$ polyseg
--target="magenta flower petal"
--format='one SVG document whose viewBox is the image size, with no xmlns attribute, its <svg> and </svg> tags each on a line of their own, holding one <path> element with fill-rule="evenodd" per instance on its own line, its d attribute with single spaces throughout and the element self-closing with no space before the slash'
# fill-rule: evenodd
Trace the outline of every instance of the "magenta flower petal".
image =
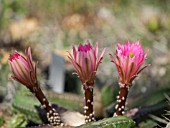
<svg viewBox="0 0 170 128">
<path fill-rule="evenodd" d="M 104 48 L 102 52 L 99 57 L 100 58 L 97 58 L 98 54 L 98 44 L 97 42 L 95 46 L 94 49 L 88 40 L 87 40 L 85 45 L 79 44 L 77 51 L 76 49 L 73 45 L 73 57 L 69 52 L 69 57 L 68 55 L 69 60 L 75 69 L 82 82 L 82 83 L 89 82 L 93 82 L 94 80 L 95 75 L 99 64 L 100 64 L 104 54 L 105 50 Z"/>
<path fill-rule="evenodd" d="M 128 40 L 125 44 L 117 44 L 116 53 L 115 52 L 116 58 L 114 58 L 110 53 L 110 56 L 112 60 L 113 63 L 115 64 L 119 74 L 120 80 L 121 83 L 124 84 L 131 85 L 132 81 L 137 77 L 139 73 L 147 67 L 150 65 L 147 65 L 142 68 L 141 67 L 146 59 L 147 55 L 147 54 L 149 50 L 147 50 L 145 54 L 143 51 L 142 45 L 138 42 L 134 43 L 135 42 L 130 43 Z"/>
<path fill-rule="evenodd" d="M 101 53 L 98 59 L 97 58 L 97 63 L 96 70 L 98 68 L 99 64 L 100 64 L 102 59 L 105 52 L 106 48 L 104 48 Z"/>
<path fill-rule="evenodd" d="M 94 54 L 97 58 L 98 52 L 98 44 L 97 42 L 94 48 L 94 50 L 95 54 Z"/>
</svg>

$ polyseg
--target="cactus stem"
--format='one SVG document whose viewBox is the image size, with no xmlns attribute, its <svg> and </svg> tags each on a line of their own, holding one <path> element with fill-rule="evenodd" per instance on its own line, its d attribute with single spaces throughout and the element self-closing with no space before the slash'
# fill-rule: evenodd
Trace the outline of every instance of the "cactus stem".
<svg viewBox="0 0 170 128">
<path fill-rule="evenodd" d="M 115 112 L 113 116 L 117 116 L 125 114 L 124 113 L 125 105 L 127 104 L 126 101 L 127 96 L 129 91 L 130 86 L 126 84 L 119 83 L 120 87 L 119 97 L 118 95 L 117 98 L 117 105 L 115 106 L 116 112 L 116 114 Z"/>
<path fill-rule="evenodd" d="M 93 107 L 93 88 L 94 84 L 88 84 L 87 82 L 83 84 L 84 93 L 85 97 L 85 104 L 84 108 L 85 118 L 85 123 L 87 123 L 95 120 L 94 116 Z"/>
<path fill-rule="evenodd" d="M 61 123 L 59 114 L 57 113 L 55 109 L 52 108 L 51 103 L 49 103 L 42 91 L 40 87 L 39 86 L 38 84 L 37 86 L 34 86 L 37 88 L 29 88 L 31 92 L 35 95 L 41 104 L 44 109 L 46 110 L 47 114 L 47 118 L 50 123 L 50 124 L 54 125 L 59 126 L 60 124 Z"/>
<path fill-rule="evenodd" d="M 90 103 L 90 100 L 88 98 L 87 102 Z"/>
</svg>

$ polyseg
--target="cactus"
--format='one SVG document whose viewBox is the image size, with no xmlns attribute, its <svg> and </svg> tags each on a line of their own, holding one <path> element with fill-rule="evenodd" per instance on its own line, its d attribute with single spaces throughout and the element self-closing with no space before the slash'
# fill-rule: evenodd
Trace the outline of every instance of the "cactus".
<svg viewBox="0 0 170 128">
<path fill-rule="evenodd" d="M 24 90 L 20 91 L 18 91 L 13 101 L 13 104 L 12 104 L 15 111 L 22 113 L 30 120 L 38 124 L 47 124 L 48 122 L 46 116 L 43 116 L 46 114 L 40 106 L 39 108 L 39 104 L 38 101 L 35 100 L 31 94 L 27 92 L 26 94 Z M 94 128 L 97 127 L 105 128 L 106 127 L 118 127 L 122 128 L 126 126 L 129 126 L 125 128 L 130 128 L 134 126 L 134 121 L 128 117 L 118 116 L 119 117 L 107 118 L 91 123 L 86 124 L 78 127 L 83 128 L 89 128 L 94 126 Z M 54 101 L 53 103 L 57 102 L 58 98 L 59 98 L 61 102 L 62 98 L 62 97 L 57 94 L 52 95 L 51 93 L 49 94 L 47 93 L 49 100 Z M 56 107 L 55 105 L 53 105 L 56 110 L 61 112 L 68 110 L 61 107 L 60 110 L 57 110 L 60 107 Z M 47 127 L 48 128 L 53 127 L 48 125 L 43 125 L 43 127 Z M 38 126 L 36 127 L 42 127 L 42 125 Z M 65 101 L 64 99 L 65 103 L 66 104 L 68 103 Z M 66 127 L 70 127 L 72 126 L 68 126 Z M 57 99 L 56 97 L 57 95 Z M 66 100 L 66 97 L 65 98 Z M 28 100 L 25 100 L 26 99 Z"/>
<path fill-rule="evenodd" d="M 60 106 L 62 106 L 67 109 L 73 111 L 77 111 L 83 113 L 83 105 L 84 107 L 83 97 L 76 95 L 67 93 L 59 94 L 55 93 L 51 91 L 45 91 L 45 95 L 46 95 L 48 100 L 52 103 L 57 104 Z M 35 105 L 40 105 L 38 101 L 34 97 L 27 89 L 21 86 L 20 89 L 21 90 L 18 90 L 15 97 L 14 96 L 13 105 L 14 109 L 20 112 L 22 110 L 20 109 L 24 109 L 22 111 L 28 110 L 30 114 L 33 114 L 33 117 L 28 118 L 31 119 L 35 119 L 33 118 L 35 115 L 34 116 L 35 112 L 37 116 L 36 109 L 34 106 Z M 95 101 L 94 104 L 95 104 L 94 108 L 95 110 L 96 116 L 101 115 L 101 103 L 99 99 L 96 98 L 98 97 L 94 97 Z M 38 118 L 40 118 L 36 116 L 36 120 Z M 43 121 L 37 121 L 40 123 Z"/>
<path fill-rule="evenodd" d="M 39 106 L 38 101 L 35 101 L 34 98 L 29 95 L 25 96 L 20 93 L 18 93 L 15 97 L 15 98 L 13 102 L 13 108 L 17 111 L 24 114 L 30 120 L 34 121 L 35 123 L 42 124 L 44 123 L 47 124 L 48 122 L 46 118 L 47 117 L 42 114 L 46 114 Z M 127 117 L 119 116 L 118 117 L 108 118 L 91 123 L 85 124 L 81 126 L 77 127 L 80 128 L 88 128 L 93 127 L 93 128 L 97 127 L 106 128 L 112 127 L 119 128 L 133 128 L 133 127 L 135 124 L 133 120 Z M 44 125 L 43 124 L 43 127 L 47 127 L 48 128 L 53 127 L 48 125 Z M 37 126 L 37 128 L 42 127 L 42 126 L 42 125 L 39 126 Z M 66 127 L 70 127 L 72 126 L 68 126 Z M 61 110 L 64 111 L 64 109 Z M 43 117 L 44 119 L 41 118 Z M 35 106 L 36 104 L 36 108 Z M 26 99 L 28 100 L 25 100 Z"/>
<path fill-rule="evenodd" d="M 66 93 L 62 94 L 58 94 L 51 91 L 45 92 L 46 95 L 48 100 L 53 103 L 57 104 L 71 110 L 75 111 L 79 111 L 83 112 L 83 97 L 72 94 L 68 94 Z M 25 106 L 23 105 L 28 106 L 30 107 L 31 104 L 36 105 L 40 105 L 38 101 L 39 100 L 36 100 L 32 94 L 26 89 L 22 87 L 21 90 L 18 90 L 15 97 L 13 101 L 13 105 L 17 104 L 18 107 L 18 105 Z M 25 100 L 26 99 L 28 100 Z"/>
<path fill-rule="evenodd" d="M 14 111 L 16 111 L 23 114 L 30 120 L 38 124 L 43 124 L 43 123 L 47 124 L 48 122 L 46 117 L 46 113 L 44 109 L 41 108 L 39 102 L 33 97 L 34 96 L 29 94 L 32 94 L 25 91 L 26 90 L 22 90 L 17 92 L 12 104 Z M 52 99 L 49 97 L 47 98 L 51 100 L 49 101 L 54 101 L 52 105 L 53 109 L 54 107 L 56 111 L 61 114 L 63 123 L 64 122 L 68 122 L 68 120 L 73 120 L 66 117 L 67 114 L 65 113 L 68 113 L 73 116 L 77 116 L 76 118 L 77 120 L 76 125 L 81 124 L 79 125 L 83 124 L 84 120 L 84 116 L 77 112 L 73 111 L 74 106 L 78 104 L 78 103 L 72 106 L 71 106 L 71 102 L 73 102 L 73 100 L 69 101 L 70 100 L 69 99 L 65 100 L 64 98 L 67 98 L 65 97 L 62 99 L 61 95 L 56 97 L 55 97 L 56 95 L 53 95 Z M 65 108 L 61 107 L 60 107 L 54 103 L 58 103 L 58 98 L 60 103 L 61 102 L 62 102 L 64 106 L 66 104 L 68 108 L 67 101 L 68 100 L 69 102 L 70 108 L 72 108 L 72 110 L 71 111 Z M 70 122 L 66 124 L 74 125 L 75 124 L 70 124 Z M 66 97 L 68 98 L 70 98 L 71 97 Z M 65 101 L 65 104 L 64 102 Z"/>
<path fill-rule="evenodd" d="M 129 105 L 130 109 L 131 108 L 139 106 L 143 106 L 146 105 L 146 106 L 155 104 L 163 100 L 164 98 L 165 100 L 165 96 L 164 94 L 170 95 L 170 87 L 165 87 L 163 88 L 158 88 L 160 89 L 156 88 L 151 90 L 146 93 L 148 94 L 143 95 L 135 100 L 132 104 Z"/>
<path fill-rule="evenodd" d="M 39 116 L 39 115 L 34 106 L 35 105 L 39 105 L 38 101 L 34 100 L 33 98 L 29 96 L 25 96 L 21 94 L 17 93 L 15 97 L 12 104 L 14 111 L 21 113 L 25 115 L 26 115 L 26 117 L 34 122 L 39 124 L 43 123 L 43 122 Z"/>
<path fill-rule="evenodd" d="M 134 113 L 136 114 L 132 116 L 132 120 L 133 118 L 137 124 L 138 124 L 143 121 L 147 119 L 150 113 L 151 114 L 156 115 L 160 115 L 165 112 L 163 111 L 170 106 L 168 104 L 165 100 L 162 101 L 156 104 L 148 106 L 140 107 L 136 113 Z"/>
<path fill-rule="evenodd" d="M 134 128 L 135 124 L 135 122 L 131 119 L 127 117 L 123 116 L 116 116 L 118 117 L 106 118 L 105 119 L 90 123 L 77 127 L 78 128 Z"/>
<path fill-rule="evenodd" d="M 118 94 L 118 88 L 113 87 L 115 88 L 112 87 L 114 86 L 107 86 L 107 85 L 103 87 L 101 91 L 101 101 L 104 106 L 107 106 L 111 104 L 115 101 L 116 101 L 116 97 Z"/>
<path fill-rule="evenodd" d="M 106 118 L 102 120 L 97 121 L 89 123 L 76 127 L 77 128 L 134 128 L 135 126 L 135 122 L 131 119 L 127 117 L 123 116 L 117 116 L 119 117 Z M 41 126 L 36 126 L 36 127 L 37 128 L 53 128 L 53 126 L 45 125 L 39 125 Z M 63 128 L 74 128 L 70 126 L 63 126 L 65 127 L 60 127 Z M 35 127 L 29 127 L 30 128 L 35 128 Z"/>
<path fill-rule="evenodd" d="M 27 122 L 24 117 L 24 115 L 20 114 L 16 115 L 8 124 L 8 128 L 17 128 L 26 127 L 27 123 Z"/>
<path fill-rule="evenodd" d="M 159 104 L 161 103 L 162 105 L 162 101 L 165 100 L 165 96 L 164 94 L 170 95 L 170 89 L 169 87 L 165 87 L 165 88 L 154 89 L 154 90 L 148 92 L 144 95 L 143 95 L 135 100 L 130 104 L 129 103 L 128 108 L 138 108 L 140 106 L 155 106 L 155 104 Z M 106 115 L 110 115 L 114 113 L 115 111 L 115 104 L 114 102 L 105 109 Z"/>
</svg>

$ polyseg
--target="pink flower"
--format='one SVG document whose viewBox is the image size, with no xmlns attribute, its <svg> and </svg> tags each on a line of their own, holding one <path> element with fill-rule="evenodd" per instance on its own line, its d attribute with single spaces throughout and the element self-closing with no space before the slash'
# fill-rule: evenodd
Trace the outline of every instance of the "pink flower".
<svg viewBox="0 0 170 128">
<path fill-rule="evenodd" d="M 142 45 L 138 42 L 134 43 L 132 42 L 131 44 L 128 40 L 126 43 L 121 45 L 122 44 L 117 44 L 116 53 L 116 58 L 114 58 L 110 53 L 111 59 L 112 57 L 112 62 L 115 64 L 119 74 L 120 78 L 120 83 L 124 84 L 131 85 L 132 81 L 137 77 L 139 73 L 147 67 L 150 65 L 145 65 L 145 66 L 141 68 L 141 67 L 145 60 L 148 52 L 150 50 L 147 50 L 145 54 L 143 51 Z"/>
<path fill-rule="evenodd" d="M 100 64 L 103 57 L 104 51 L 105 53 L 105 47 L 102 51 L 99 57 L 97 57 L 98 55 L 98 44 L 97 42 L 94 48 L 93 48 L 88 40 L 87 40 L 85 45 L 80 44 L 78 47 L 78 51 L 73 45 L 73 57 L 69 52 L 69 56 L 68 57 L 70 61 L 74 67 L 83 84 L 87 82 L 89 83 L 93 83 L 95 78 L 96 72 L 99 65 Z"/>
<path fill-rule="evenodd" d="M 32 49 L 28 48 L 27 53 L 26 52 L 27 56 L 26 58 L 18 53 L 17 51 L 11 55 L 10 56 L 8 60 L 8 62 L 10 66 L 11 70 L 13 74 L 11 77 L 12 79 L 17 81 L 24 85 L 26 85 L 28 87 L 32 87 L 36 85 L 37 85 L 36 67 L 36 66 L 32 61 L 31 50 Z"/>
</svg>

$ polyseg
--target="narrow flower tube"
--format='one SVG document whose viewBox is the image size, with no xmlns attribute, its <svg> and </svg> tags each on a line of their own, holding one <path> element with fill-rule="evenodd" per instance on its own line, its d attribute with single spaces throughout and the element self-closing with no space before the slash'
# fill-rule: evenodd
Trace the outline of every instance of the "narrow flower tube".
<svg viewBox="0 0 170 128">
<path fill-rule="evenodd" d="M 99 57 L 98 56 L 98 42 L 93 48 L 88 40 L 87 40 L 85 45 L 80 44 L 78 47 L 77 51 L 74 45 L 73 48 L 73 55 L 69 54 L 68 58 L 71 63 L 75 69 L 77 73 L 76 73 L 80 79 L 82 83 L 84 91 L 85 99 L 84 114 L 85 112 L 85 122 L 90 122 L 94 120 L 93 103 L 93 89 L 95 77 L 98 67 L 102 60 L 105 51 L 105 47 L 102 51 Z"/>
<path fill-rule="evenodd" d="M 117 100 L 116 111 L 115 115 L 123 115 L 125 107 L 125 104 L 128 93 L 129 88 L 132 86 L 132 82 L 139 74 L 139 73 L 147 67 L 151 65 L 150 64 L 146 65 L 142 67 L 142 66 L 145 61 L 149 50 L 147 50 L 145 54 L 143 51 L 142 45 L 138 42 L 134 43 L 135 42 L 130 43 L 128 40 L 125 44 L 117 44 L 117 46 L 115 55 L 116 57 L 114 58 L 110 53 L 110 56 L 117 69 L 119 76 L 120 93 Z"/>
<path fill-rule="evenodd" d="M 55 125 L 60 125 L 60 117 L 56 110 L 52 108 L 51 104 L 50 104 L 39 86 L 39 85 L 36 74 L 36 66 L 37 65 L 33 64 L 31 53 L 31 49 L 29 47 L 26 53 L 27 57 L 25 57 L 20 54 L 16 51 L 9 57 L 8 62 L 10 66 L 11 70 L 13 74 L 10 78 L 26 86 L 30 91 L 31 92 L 35 95 L 41 104 L 47 112 L 47 117 L 50 123 L 50 124 Z"/>
</svg>

